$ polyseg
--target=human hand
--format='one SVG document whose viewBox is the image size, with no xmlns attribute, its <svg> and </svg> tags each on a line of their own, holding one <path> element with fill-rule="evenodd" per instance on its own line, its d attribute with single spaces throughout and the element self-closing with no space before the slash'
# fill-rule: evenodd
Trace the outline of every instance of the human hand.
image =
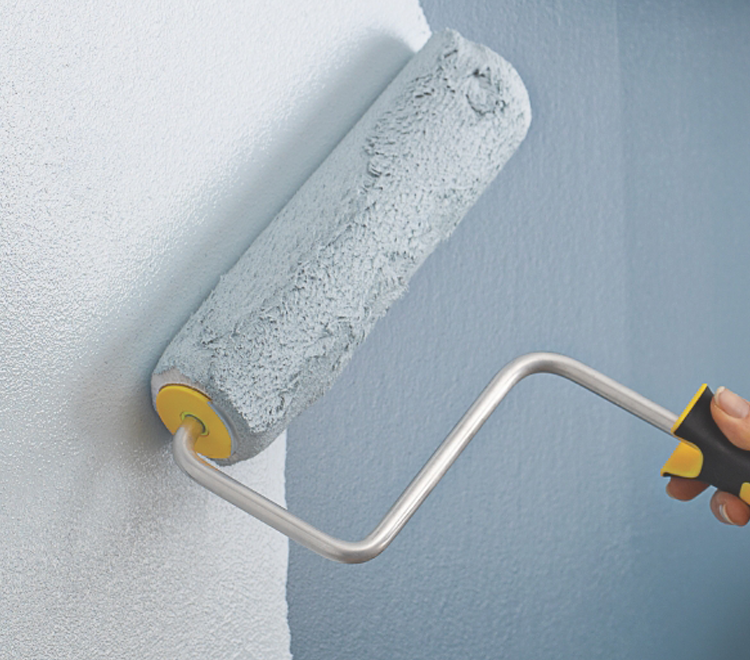
<svg viewBox="0 0 750 660">
<path fill-rule="evenodd" d="M 724 435 L 734 444 L 741 449 L 750 450 L 750 403 L 724 387 L 719 387 L 711 402 L 711 411 L 714 420 Z M 720 522 L 731 525 L 744 526 L 750 521 L 750 506 L 734 495 L 717 490 L 711 498 L 710 507 L 714 515 Z M 666 486 L 667 494 L 674 499 L 685 501 L 693 499 L 707 488 L 708 484 L 692 479 L 672 477 Z"/>
</svg>

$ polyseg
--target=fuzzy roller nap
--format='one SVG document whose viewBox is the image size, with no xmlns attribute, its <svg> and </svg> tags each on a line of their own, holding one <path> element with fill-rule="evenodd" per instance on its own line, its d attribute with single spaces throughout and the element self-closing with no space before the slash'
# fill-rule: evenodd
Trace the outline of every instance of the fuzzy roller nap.
<svg viewBox="0 0 750 660">
<path fill-rule="evenodd" d="M 497 54 L 449 30 L 432 36 L 228 273 L 169 345 L 152 375 L 152 393 L 158 410 L 173 432 L 188 413 L 200 418 L 210 436 L 222 436 L 219 450 L 208 448 L 202 453 L 228 463 L 254 456 L 272 442 L 296 416 L 328 390 L 375 323 L 406 290 L 408 280 L 442 239 L 446 239 L 525 138 L 531 117 L 528 95 L 516 71 Z M 191 405 L 205 412 L 201 415 L 192 412 Z"/>
</svg>

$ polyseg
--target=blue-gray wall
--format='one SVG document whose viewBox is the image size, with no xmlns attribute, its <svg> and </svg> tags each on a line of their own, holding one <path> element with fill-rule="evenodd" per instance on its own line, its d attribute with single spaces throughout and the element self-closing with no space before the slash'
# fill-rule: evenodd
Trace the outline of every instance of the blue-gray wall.
<svg viewBox="0 0 750 660">
<path fill-rule="evenodd" d="M 513 63 L 528 86 L 535 115 L 526 143 L 451 239 L 423 266 L 407 295 L 378 326 L 333 391 L 292 425 L 288 438 L 287 497 L 289 507 L 330 532 L 352 539 L 368 532 L 497 369 L 516 355 L 532 350 L 555 350 L 575 356 L 679 412 L 703 381 L 750 393 L 747 290 L 750 277 L 750 3 L 708 1 L 612 2 L 422 0 L 433 30 L 448 26 L 495 49 Z M 339 566 L 291 545 L 288 594 L 295 660 L 370 658 L 624 658 L 737 659 L 750 653 L 746 606 L 750 585 L 748 532 L 719 525 L 708 512 L 707 496 L 684 506 L 666 498 L 658 471 L 674 446 L 669 438 L 576 387 L 542 375 L 523 383 L 503 404 L 392 547 L 369 565 Z"/>
</svg>

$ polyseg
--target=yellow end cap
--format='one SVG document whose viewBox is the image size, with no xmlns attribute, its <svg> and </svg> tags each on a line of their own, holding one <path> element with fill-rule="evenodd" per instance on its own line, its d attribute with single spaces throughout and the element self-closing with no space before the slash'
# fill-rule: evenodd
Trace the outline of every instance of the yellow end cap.
<svg viewBox="0 0 750 660">
<path fill-rule="evenodd" d="M 750 504 L 750 483 L 744 482 L 741 487 L 739 496 L 742 500 L 748 504 Z"/>
<path fill-rule="evenodd" d="M 175 433 L 182 423 L 185 416 L 189 415 L 199 419 L 207 431 L 196 440 L 195 451 L 209 458 L 220 459 L 228 458 L 232 452 L 232 444 L 231 435 L 223 422 L 212 406 L 210 398 L 197 390 L 187 386 L 174 384 L 165 386 L 158 391 L 156 398 L 155 407 L 162 421 L 171 432 Z"/>
<path fill-rule="evenodd" d="M 681 441 L 665 464 L 661 471 L 662 476 L 672 475 L 687 478 L 697 478 L 701 471 L 703 462 L 703 454 L 698 448 L 687 442 Z"/>
</svg>

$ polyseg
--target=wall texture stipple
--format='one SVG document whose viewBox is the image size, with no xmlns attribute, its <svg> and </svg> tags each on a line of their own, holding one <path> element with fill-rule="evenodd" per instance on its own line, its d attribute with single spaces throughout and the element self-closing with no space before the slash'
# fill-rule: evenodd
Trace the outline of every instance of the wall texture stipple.
<svg viewBox="0 0 750 660">
<path fill-rule="evenodd" d="M 529 380 L 514 391 L 388 551 L 362 567 L 334 565 L 294 545 L 188 481 L 170 460 L 167 435 L 149 405 L 148 376 L 168 341 L 208 292 L 430 34 L 418 0 L 292 0 L 264 3 L 115 0 L 79 4 L 32 1 L 0 6 L 0 433 L 4 439 L 0 482 L 0 658 L 73 659 L 256 658 L 266 660 L 541 658 L 725 660 L 747 657 L 747 533 L 715 523 L 704 498 L 684 506 L 666 499 L 657 471 L 674 447 L 663 435 L 556 378 Z M 231 473 L 333 534 L 352 539 L 368 532 L 497 369 L 517 354 L 540 349 L 568 352 L 677 412 L 704 381 L 750 395 L 747 289 L 750 278 L 750 123 L 750 5 L 743 0 L 422 0 L 432 29 L 450 27 L 496 51 L 516 68 L 529 91 L 535 120 L 523 145 L 452 237 L 411 280 L 410 291 L 379 324 L 330 392 L 255 460 L 231 467 Z"/>
<path fill-rule="evenodd" d="M 290 658 L 286 598 L 287 544 L 285 539 L 193 485 L 171 461 L 167 435 L 150 406 L 149 375 L 164 346 L 217 281 L 430 33 L 417 2 L 356 0 L 268 3 L 123 2 L 117 0 L 91 4 L 7 3 L 0 9 L 0 430 L 5 439 L 0 487 L 0 658 L 244 658 Z M 255 461 L 233 468 L 233 473 L 281 503 L 284 499 L 284 438 Z"/>
</svg>

